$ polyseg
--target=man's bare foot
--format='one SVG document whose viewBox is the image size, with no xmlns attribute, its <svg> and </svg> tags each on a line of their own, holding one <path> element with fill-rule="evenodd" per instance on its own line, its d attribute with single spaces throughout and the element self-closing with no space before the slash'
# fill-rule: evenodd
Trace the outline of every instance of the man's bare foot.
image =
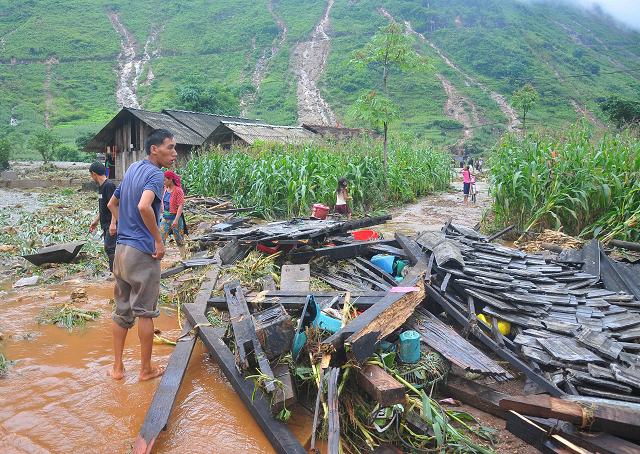
<svg viewBox="0 0 640 454">
<path fill-rule="evenodd" d="M 125 369 L 123 365 L 122 371 L 116 371 L 116 369 L 115 368 L 111 368 L 108 372 L 108 373 L 113 379 L 118 380 L 122 379 L 124 377 L 124 373 Z"/>
<path fill-rule="evenodd" d="M 165 367 L 163 366 L 156 366 L 151 368 L 151 371 L 147 374 L 142 373 L 138 376 L 140 381 L 144 381 L 152 379 L 161 376 L 165 371 Z"/>
</svg>

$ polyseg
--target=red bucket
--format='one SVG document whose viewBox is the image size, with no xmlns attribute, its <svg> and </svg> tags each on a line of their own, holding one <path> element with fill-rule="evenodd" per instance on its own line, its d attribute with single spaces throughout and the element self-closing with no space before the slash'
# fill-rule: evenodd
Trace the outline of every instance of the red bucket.
<svg viewBox="0 0 640 454">
<path fill-rule="evenodd" d="M 367 241 L 375 239 L 379 238 L 378 237 L 378 235 L 375 231 L 371 230 L 362 230 L 360 231 L 350 232 L 354 239 L 363 241 Z"/>
<path fill-rule="evenodd" d="M 329 207 L 321 203 L 318 203 L 313 205 L 312 209 L 311 216 L 316 218 L 318 219 L 325 220 L 329 211 Z"/>
</svg>

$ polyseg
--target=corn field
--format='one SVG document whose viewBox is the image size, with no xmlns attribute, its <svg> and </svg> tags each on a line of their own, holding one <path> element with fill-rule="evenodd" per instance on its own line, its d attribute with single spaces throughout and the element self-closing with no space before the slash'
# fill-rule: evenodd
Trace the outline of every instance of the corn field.
<svg viewBox="0 0 640 454">
<path fill-rule="evenodd" d="M 216 149 L 193 157 L 178 170 L 185 186 L 191 192 L 206 196 L 232 194 L 236 207 L 256 206 L 255 214 L 268 219 L 309 215 L 313 203 L 322 203 L 333 208 L 336 198 L 335 192 L 338 178 L 345 175 L 349 182 L 349 195 L 354 198 L 350 203 L 355 212 L 359 214 L 397 204 L 411 202 L 416 198 L 448 187 L 451 179 L 449 155 L 417 144 L 412 140 L 398 140 L 390 142 L 386 197 L 382 165 L 382 144 L 363 141 L 353 141 L 345 143 L 312 142 L 297 146 L 268 143 L 260 143 L 246 149 L 236 149 L 232 152 Z"/>
<path fill-rule="evenodd" d="M 597 238 L 605 240 L 613 238 L 630 241 L 639 241 L 640 234 L 640 142 L 627 134 L 618 135 L 606 134 L 600 140 L 592 140 L 589 128 L 574 126 L 565 138 L 553 139 L 541 136 L 530 136 L 523 140 L 513 135 L 507 135 L 491 152 L 491 186 L 497 225 L 502 226 L 513 224 L 524 230 L 562 229 L 564 233 L 585 238 Z"/>
</svg>

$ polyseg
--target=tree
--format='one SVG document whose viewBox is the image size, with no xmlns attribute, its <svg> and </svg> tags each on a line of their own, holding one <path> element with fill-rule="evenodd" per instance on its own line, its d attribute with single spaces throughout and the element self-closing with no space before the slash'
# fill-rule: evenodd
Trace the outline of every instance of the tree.
<svg viewBox="0 0 640 454">
<path fill-rule="evenodd" d="M 204 86 L 196 77 L 192 77 L 182 84 L 176 85 L 176 102 L 179 108 L 191 111 L 213 113 L 223 115 L 239 115 L 239 95 L 226 88 L 218 86 Z"/>
<path fill-rule="evenodd" d="M 45 164 L 53 159 L 56 148 L 63 142 L 56 134 L 48 130 L 41 130 L 31 134 L 29 138 L 29 146 L 38 152 L 42 157 Z"/>
<path fill-rule="evenodd" d="M 59 161 L 77 162 L 81 161 L 81 157 L 78 149 L 72 146 L 65 144 L 61 144 L 63 145 L 58 146 L 56 150 L 56 154 Z"/>
<path fill-rule="evenodd" d="M 361 97 L 355 102 L 351 111 L 354 116 L 361 119 L 369 118 L 369 124 L 377 122 L 383 126 L 384 133 L 383 146 L 383 169 L 386 182 L 387 156 L 387 135 L 389 123 L 394 119 L 399 118 L 389 100 L 387 83 L 390 71 L 393 67 L 399 68 L 402 72 L 409 70 L 429 71 L 432 67 L 428 60 L 422 57 L 415 52 L 412 46 L 414 39 L 405 33 L 403 24 L 392 23 L 380 28 L 373 37 L 371 42 L 367 43 L 364 48 L 355 52 L 349 63 L 360 69 L 373 64 L 378 64 L 382 66 L 382 78 L 384 93 L 384 102 L 374 91 Z"/>
<path fill-rule="evenodd" d="M 530 85 L 525 85 L 522 89 L 518 91 L 514 91 L 511 104 L 514 109 L 523 111 L 522 119 L 523 125 L 523 129 L 526 135 L 526 115 L 539 100 L 539 95 L 537 91 Z"/>
<path fill-rule="evenodd" d="M 392 101 L 384 97 L 378 96 L 376 92 L 372 92 L 358 98 L 349 112 L 349 114 L 375 128 L 376 127 L 383 126 L 384 140 L 383 163 L 383 171 L 386 177 L 386 149 L 388 126 L 392 121 L 399 118 L 394 105 Z"/>
<path fill-rule="evenodd" d="M 610 96 L 602 103 L 600 105 L 601 110 L 609 117 L 610 121 L 614 122 L 618 128 L 622 128 L 626 124 L 640 121 L 640 101 L 634 101 L 630 99 L 621 97 L 615 94 Z"/>
<path fill-rule="evenodd" d="M 83 148 L 91 141 L 96 134 L 97 133 L 91 132 L 85 132 L 87 133 L 83 133 L 79 134 L 75 141 L 76 147 L 78 151 L 78 152 L 82 152 Z"/>
<path fill-rule="evenodd" d="M 6 170 L 9 166 L 9 160 L 11 156 L 13 150 L 12 143 L 9 137 L 5 135 L 6 136 L 0 137 L 0 170 Z"/>
</svg>

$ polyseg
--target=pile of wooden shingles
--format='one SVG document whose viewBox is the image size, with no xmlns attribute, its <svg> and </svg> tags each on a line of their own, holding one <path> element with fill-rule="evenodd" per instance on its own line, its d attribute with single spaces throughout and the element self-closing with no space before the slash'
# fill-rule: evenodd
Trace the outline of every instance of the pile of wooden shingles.
<svg viewBox="0 0 640 454">
<path fill-rule="evenodd" d="M 438 274 L 431 287 L 436 289 L 439 302 L 446 300 L 445 309 L 463 314 L 472 325 L 478 326 L 492 336 L 491 341 L 517 352 L 523 362 L 509 361 L 532 378 L 535 373 L 540 377 L 536 382 L 553 395 L 560 395 L 559 388 L 567 393 L 640 403 L 640 371 L 635 369 L 640 361 L 640 302 L 632 284 L 640 282 L 640 273 L 629 271 L 630 285 L 621 285 L 625 280 L 615 275 L 614 291 L 603 287 L 613 277 L 601 275 L 601 264 L 607 263 L 607 273 L 621 265 L 611 263 L 598 242 L 589 243 L 582 252 L 573 251 L 545 257 L 523 253 L 517 249 L 486 242 L 487 238 L 475 231 L 448 224 L 445 237 L 433 239 L 433 234 L 415 238 L 417 242 L 428 249 L 433 249 L 433 245 L 451 243 L 460 250 L 460 257 L 436 266 Z M 502 336 L 495 325 L 496 319 L 511 322 L 511 339 Z M 490 327 L 475 317 L 481 313 L 492 318 Z"/>
</svg>

